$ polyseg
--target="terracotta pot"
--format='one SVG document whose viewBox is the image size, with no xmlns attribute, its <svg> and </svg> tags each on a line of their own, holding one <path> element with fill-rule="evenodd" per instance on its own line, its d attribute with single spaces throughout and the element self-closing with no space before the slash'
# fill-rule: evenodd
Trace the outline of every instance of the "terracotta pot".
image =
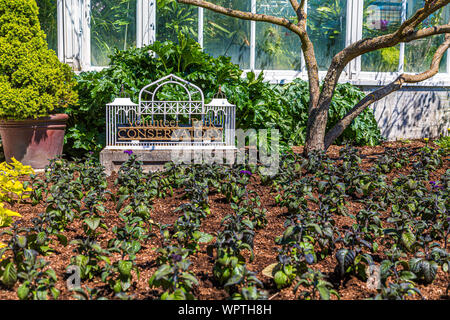
<svg viewBox="0 0 450 320">
<path fill-rule="evenodd" d="M 54 158 L 62 154 L 66 124 L 69 115 L 63 114 L 49 115 L 51 116 L 30 120 L 0 120 L 0 133 L 4 150 L 6 161 L 10 161 L 12 157 L 24 164 L 32 166 L 35 169 L 42 169 L 49 164 L 49 160 Z"/>
</svg>

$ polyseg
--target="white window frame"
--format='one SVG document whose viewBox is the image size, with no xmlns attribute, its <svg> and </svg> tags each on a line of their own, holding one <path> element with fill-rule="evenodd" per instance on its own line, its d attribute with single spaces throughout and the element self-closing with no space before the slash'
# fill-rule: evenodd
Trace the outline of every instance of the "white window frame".
<svg viewBox="0 0 450 320">
<path fill-rule="evenodd" d="M 400 43 L 400 53 L 398 70 L 395 72 L 373 72 L 361 71 L 361 55 L 357 59 L 356 77 L 349 79 L 352 84 L 372 86 L 388 84 L 396 79 L 400 74 L 404 72 L 404 62 L 405 43 Z M 434 77 L 416 84 L 407 84 L 404 86 L 442 86 L 446 87 L 450 86 L 450 50 L 447 50 L 446 72 L 436 74 Z M 348 0 L 354 2 L 354 8 L 352 14 L 353 20 L 356 20 L 357 37 L 352 41 L 355 42 L 362 39 L 363 19 L 364 0 Z M 402 0 L 402 16 L 401 18 L 402 22 L 406 20 L 406 8 L 407 0 Z"/>
<path fill-rule="evenodd" d="M 77 71 L 85 71 L 100 70 L 105 67 L 92 67 L 90 60 L 90 4 L 91 0 L 57 0 L 58 32 L 58 55 L 61 61 L 69 64 Z M 373 86 L 386 84 L 394 80 L 403 70 L 403 59 L 405 44 L 401 44 L 398 72 L 361 72 L 361 57 L 356 58 L 348 64 L 340 78 L 339 82 L 349 82 L 356 85 L 364 85 Z M 156 0 L 137 0 L 137 13 L 136 17 L 137 25 L 136 38 L 137 48 L 153 43 L 156 38 Z M 363 19 L 363 10 L 364 0 L 347 0 L 346 35 L 345 44 L 348 45 L 362 39 Z M 307 74 L 303 55 L 302 54 L 301 70 L 268 70 L 264 71 L 266 79 L 273 83 L 289 82 L 296 78 L 307 79 Z M 409 86 L 427 86 L 450 87 L 450 52 L 447 52 L 447 73 L 439 73 L 431 79 Z M 259 74 L 262 70 L 255 70 L 256 60 L 256 28 L 258 24 L 254 21 L 250 21 L 250 68 L 244 72 L 254 71 Z M 203 47 L 204 8 L 198 8 L 198 42 Z M 402 0 L 404 11 L 402 15 L 402 20 L 406 19 L 406 0 Z M 256 12 L 256 0 L 251 0 L 251 12 Z M 322 80 L 325 76 L 327 71 L 320 71 L 319 75 Z"/>
</svg>

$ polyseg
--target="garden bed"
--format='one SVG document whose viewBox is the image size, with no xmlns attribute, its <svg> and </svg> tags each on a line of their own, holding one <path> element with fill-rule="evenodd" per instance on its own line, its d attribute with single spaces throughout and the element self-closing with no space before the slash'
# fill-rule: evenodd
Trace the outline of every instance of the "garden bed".
<svg viewBox="0 0 450 320">
<path fill-rule="evenodd" d="M 249 178 L 247 188 L 256 192 L 260 199 L 260 208 L 265 210 L 266 225 L 260 229 L 254 228 L 253 250 L 255 258 L 251 262 L 248 250 L 242 250 L 247 269 L 254 272 L 270 299 L 299 299 L 299 293 L 305 289 L 302 285 L 294 295 L 293 291 L 296 281 L 284 288 L 278 289 L 273 279 L 262 272 L 268 266 L 278 262 L 277 257 L 282 246 L 274 241 L 286 231 L 285 222 L 288 216 L 288 209 L 276 201 L 276 196 L 286 194 L 280 179 L 279 191 L 270 183 L 253 173 Z M 157 252 L 156 248 L 164 247 L 165 243 L 158 226 L 169 225 L 168 230 L 172 230 L 174 224 L 182 213 L 174 210 L 183 203 L 187 203 L 191 200 L 185 198 L 186 190 L 182 187 L 173 189 L 173 195 L 168 195 L 163 198 L 153 197 L 150 213 L 152 237 L 141 241 L 141 248 L 137 253 L 134 262 L 140 273 L 139 281 L 133 273 L 130 287 L 126 292 L 135 299 L 159 299 L 164 290 L 157 286 L 150 288 L 148 281 L 162 263 L 156 260 L 162 254 Z M 320 270 L 341 299 L 364 299 L 376 297 L 377 289 L 369 289 L 364 279 L 351 272 L 343 276 L 339 275 L 336 254 L 338 250 L 344 248 L 347 244 L 336 242 L 324 256 L 320 259 L 318 245 L 314 243 L 316 257 L 314 263 L 308 264 L 311 269 Z M 75 217 L 72 222 L 67 223 L 62 233 L 68 240 L 67 247 L 60 244 L 54 234 L 48 234 L 49 239 L 53 239 L 49 246 L 53 250 L 47 255 L 39 255 L 49 262 L 49 267 L 56 271 L 57 281 L 55 286 L 60 292 L 59 299 L 74 299 L 74 293 L 68 290 L 66 284 L 67 274 L 66 269 L 71 263 L 71 258 L 77 255 L 74 251 L 79 244 L 69 244 L 73 240 L 86 238 L 83 219 Z M 187 257 L 191 263 L 189 269 L 199 282 L 191 292 L 195 298 L 202 300 L 209 299 L 228 299 L 232 293 L 240 292 L 240 285 L 229 291 L 214 277 L 213 272 L 216 257 L 207 254 L 207 246 L 215 243 L 215 238 L 207 243 L 199 243 L 199 250 L 190 253 Z M 411 160 L 385 173 L 379 172 L 380 176 L 384 174 L 388 185 L 402 175 L 409 175 L 418 170 L 413 164 L 420 159 L 419 153 L 426 144 L 422 141 L 385 143 L 381 146 L 358 148 L 361 160 L 359 167 L 367 172 L 376 165 L 385 152 L 386 147 L 396 150 L 404 147 Z M 208 190 L 207 204 L 211 213 L 201 219 L 200 231 L 214 236 L 225 227 L 222 218 L 234 212 L 225 195 L 212 186 Z M 365 206 L 369 197 L 378 190 L 372 190 L 368 195 L 356 194 L 344 196 L 344 202 L 348 212 L 344 215 L 336 211 L 330 215 L 336 226 L 336 237 L 343 234 L 357 221 L 349 215 L 357 215 Z M 122 225 L 123 221 L 118 217 L 117 202 L 112 201 L 111 195 L 106 194 L 101 221 L 106 225 L 106 229 L 96 229 L 100 232 L 96 239 L 103 248 L 108 248 L 108 242 L 118 237 L 112 227 Z M 416 278 L 414 285 L 426 299 L 448 299 L 446 291 L 449 281 L 449 276 L 440 265 L 431 284 Z M 449 167 L 448 154 L 441 155 L 441 163 L 435 167 L 427 167 L 428 177 L 421 179 L 429 193 L 439 192 L 448 209 L 448 186 L 436 189 L 428 181 L 441 181 Z M 31 227 L 35 224 L 32 220 L 49 207 L 44 197 L 35 205 L 31 205 L 31 199 L 9 207 L 23 216 L 19 221 L 21 227 Z M 361 247 L 362 252 L 369 253 L 377 265 L 387 258 L 386 253 L 395 241 L 386 235 L 374 240 L 380 245 L 376 251 Z M 102 281 L 99 273 L 91 279 L 82 279 L 82 286 L 99 289 L 98 295 L 112 300 L 116 296 L 110 285 Z M 20 283 L 10 287 L 0 284 L 0 299 L 18 299 L 17 293 Z M 387 208 L 377 210 L 384 229 L 392 228 L 393 223 L 387 221 L 392 212 L 392 204 L 388 203 Z M 343 163 L 339 152 L 343 147 L 332 146 L 327 153 L 329 158 L 339 166 Z M 117 173 L 107 178 L 107 190 L 114 194 L 120 194 L 119 185 L 115 185 Z M 416 249 L 403 250 L 405 256 L 396 260 L 408 261 L 421 249 L 419 244 Z M 111 264 L 121 259 L 121 253 L 111 253 Z M 313 211 L 319 210 L 319 204 L 308 201 L 308 208 Z M 312 192 L 315 198 L 319 199 L 324 195 L 313 187 Z M 445 242 L 442 236 L 436 236 L 435 240 L 442 248 Z M 421 220 L 419 212 L 412 214 L 411 220 Z M 0 240 L 6 244 L 11 238 L 7 235 L 3 235 Z M 449 211 L 445 211 L 439 218 L 446 219 Z M 420 299 L 420 295 L 413 295 L 410 299 Z M 44 179 L 44 174 L 40 173 L 37 178 Z M 395 281 L 391 275 L 388 279 L 399 283 L 404 281 Z M 296 152 L 302 152 L 302 147 L 296 148 Z M 304 171 L 299 177 L 309 175 Z M 176 238 L 171 238 L 172 243 L 177 243 Z M 122 207 L 129 203 L 127 198 Z M 415 241 L 420 242 L 418 233 Z M 387 243 L 383 243 L 382 238 L 387 239 Z M 392 159 L 396 162 L 401 159 Z"/>
</svg>

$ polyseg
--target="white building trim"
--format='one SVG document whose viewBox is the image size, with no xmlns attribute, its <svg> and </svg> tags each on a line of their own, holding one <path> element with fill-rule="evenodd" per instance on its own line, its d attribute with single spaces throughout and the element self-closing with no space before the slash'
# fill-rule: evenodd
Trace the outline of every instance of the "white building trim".
<svg viewBox="0 0 450 320">
<path fill-rule="evenodd" d="M 136 27 L 137 31 L 136 38 L 137 47 L 143 47 L 150 44 L 154 42 L 156 38 L 156 0 L 137 0 L 137 6 L 136 21 L 137 25 Z"/>
<path fill-rule="evenodd" d="M 100 70 L 104 67 L 92 67 L 90 58 L 91 53 L 90 4 L 92 0 L 57 0 L 58 40 L 58 55 L 60 60 L 72 66 L 74 70 L 81 71 Z M 349 63 L 340 78 L 340 82 L 348 82 L 358 85 L 376 86 L 386 84 L 394 80 L 404 68 L 403 64 L 405 47 L 403 43 L 400 47 L 400 58 L 397 72 L 386 73 L 368 72 L 361 72 L 361 57 L 358 57 Z M 137 22 L 136 41 L 138 48 L 155 42 L 156 37 L 156 0 L 137 0 L 136 18 Z M 346 46 L 362 39 L 363 27 L 363 14 L 364 0 L 347 0 L 346 17 L 347 22 L 345 44 Z M 291 70 L 270 70 L 264 71 L 267 80 L 273 83 L 289 82 L 296 78 L 308 79 L 303 54 L 302 59 L 301 70 L 297 71 Z M 417 86 L 429 86 L 450 87 L 450 51 L 447 55 L 447 68 L 446 73 L 439 73 L 431 79 L 417 84 Z M 249 69 L 258 73 L 262 70 L 255 70 L 256 62 L 256 33 L 257 23 L 251 20 L 250 37 L 250 54 Z M 204 9 L 198 8 L 198 41 L 203 48 Z M 402 21 L 406 20 L 406 6 L 407 0 L 402 0 Z M 257 12 L 257 0 L 247 0 L 251 2 L 251 12 Z M 321 71 L 319 76 L 324 77 L 326 71 Z"/>
</svg>

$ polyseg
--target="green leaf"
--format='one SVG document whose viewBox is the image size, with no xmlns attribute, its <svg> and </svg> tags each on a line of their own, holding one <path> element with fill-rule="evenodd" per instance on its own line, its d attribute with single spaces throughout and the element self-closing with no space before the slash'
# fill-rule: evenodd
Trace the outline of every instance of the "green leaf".
<svg viewBox="0 0 450 320">
<path fill-rule="evenodd" d="M 186 300 L 186 296 L 185 292 L 180 289 L 179 289 L 175 290 L 175 291 L 172 296 L 173 300 Z"/>
<path fill-rule="evenodd" d="M 41 287 L 43 288 L 38 288 L 36 292 L 37 299 L 40 300 L 47 300 L 48 298 L 47 293 L 47 289 L 46 291 L 45 287 Z"/>
<path fill-rule="evenodd" d="M 48 269 L 47 268 L 46 273 L 50 278 L 56 282 L 57 281 L 57 277 L 55 271 L 52 269 Z"/>
<path fill-rule="evenodd" d="M 424 277 L 425 281 L 428 283 L 432 283 L 434 280 L 436 276 L 438 267 L 437 263 L 434 261 L 427 261 L 423 260 L 422 262 L 421 260 L 421 267 Z"/>
<path fill-rule="evenodd" d="M 116 211 L 119 212 L 122 207 L 124 202 L 129 196 L 129 195 L 125 194 L 127 195 L 122 195 L 120 196 L 116 206 Z"/>
<path fill-rule="evenodd" d="M 233 274 L 232 277 L 230 277 L 224 286 L 226 287 L 235 285 L 240 283 L 243 279 L 243 275 L 239 273 L 235 274 Z"/>
<path fill-rule="evenodd" d="M 274 276 L 274 280 L 276 284 L 278 289 L 280 289 L 288 285 L 288 278 L 283 271 L 280 270 L 276 272 Z"/>
<path fill-rule="evenodd" d="M 198 283 L 198 281 L 196 277 L 191 274 L 187 272 L 184 272 L 182 275 L 183 278 L 191 282 L 192 284 L 197 285 Z"/>
<path fill-rule="evenodd" d="M 36 242 L 41 245 L 42 243 L 43 245 L 46 239 L 46 235 L 45 232 L 41 231 L 43 232 L 39 232 L 36 237 Z"/>
<path fill-rule="evenodd" d="M 321 298 L 323 300 L 330 300 L 330 292 L 326 287 L 322 286 L 318 286 L 318 290 Z"/>
<path fill-rule="evenodd" d="M 400 274 L 400 278 L 404 280 L 413 280 L 417 278 L 415 274 L 413 272 L 409 271 L 402 270 Z"/>
<path fill-rule="evenodd" d="M 2 279 L 2 281 L 6 286 L 11 287 L 16 283 L 17 279 L 17 272 L 15 264 L 13 262 L 9 262 L 6 266 L 3 272 Z"/>
<path fill-rule="evenodd" d="M 113 289 L 115 293 L 118 293 L 122 291 L 122 287 L 120 281 L 116 281 L 114 284 Z"/>
<path fill-rule="evenodd" d="M 27 243 L 27 238 L 24 236 L 17 236 L 17 240 L 19 247 L 24 248 L 26 247 Z"/>
<path fill-rule="evenodd" d="M 28 286 L 28 282 L 24 282 L 18 289 L 17 294 L 20 300 L 23 300 L 27 299 L 28 296 L 30 291 Z"/>
<path fill-rule="evenodd" d="M 51 287 L 50 290 L 52 294 L 52 295 L 55 300 L 58 299 L 59 295 L 60 295 L 60 291 L 56 288 L 55 287 Z"/>
<path fill-rule="evenodd" d="M 92 217 L 94 218 L 86 218 L 84 221 L 92 231 L 95 231 L 98 227 L 101 221 L 100 218 L 96 218 Z"/>
<path fill-rule="evenodd" d="M 403 245 L 410 251 L 413 245 L 416 241 L 416 237 L 415 236 L 410 230 L 403 232 L 401 238 Z"/>
<path fill-rule="evenodd" d="M 165 277 L 166 276 L 171 272 L 171 268 L 170 265 L 166 264 L 163 264 L 155 273 L 155 280 L 158 281 Z"/>
<path fill-rule="evenodd" d="M 198 241 L 200 243 L 207 243 L 211 242 L 214 238 L 214 236 L 210 234 L 202 232 L 200 232 L 200 237 Z"/>
<path fill-rule="evenodd" d="M 132 262 L 130 261 L 126 261 L 122 260 L 118 262 L 118 267 L 120 274 L 127 277 L 131 276 L 132 264 Z"/>
<path fill-rule="evenodd" d="M 278 263 L 275 263 L 271 264 L 263 269 L 262 274 L 267 277 L 271 278 L 275 277 L 273 276 L 273 272 L 274 268 L 278 265 Z"/>
<path fill-rule="evenodd" d="M 339 272 L 340 270 L 340 275 L 343 276 L 346 272 L 347 268 L 353 264 L 355 258 L 355 254 L 353 251 L 346 249 L 339 249 L 336 254 L 336 258 L 338 262 Z"/>
</svg>

